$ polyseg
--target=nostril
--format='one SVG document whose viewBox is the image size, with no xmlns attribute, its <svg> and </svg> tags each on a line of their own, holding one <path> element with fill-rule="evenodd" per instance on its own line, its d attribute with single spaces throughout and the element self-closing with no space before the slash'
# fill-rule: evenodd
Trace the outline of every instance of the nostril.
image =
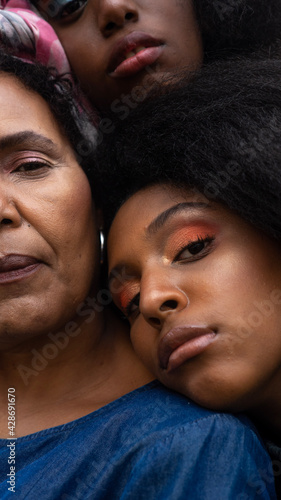
<svg viewBox="0 0 281 500">
<path fill-rule="evenodd" d="M 107 31 L 111 31 L 115 28 L 116 24 L 114 22 L 110 22 L 106 25 L 105 30 Z"/>
<path fill-rule="evenodd" d="M 7 218 L 3 218 L 5 219 L 2 219 L 1 224 L 6 225 L 12 224 L 12 220 Z"/>
<path fill-rule="evenodd" d="M 134 14 L 130 12 L 128 12 L 125 16 L 125 20 L 131 20 L 134 16 Z"/>
<path fill-rule="evenodd" d="M 105 30 L 108 32 L 112 31 L 122 24 L 123 24 L 124 19 L 125 21 L 129 20 L 128 21 L 134 18 L 134 13 L 130 12 L 127 12 L 121 20 L 121 18 L 116 22 L 112 22 L 114 21 L 108 22 L 109 23 L 105 26 Z"/>
<path fill-rule="evenodd" d="M 154 326 L 160 326 L 161 324 L 160 320 L 157 318 L 152 317 L 150 318 L 149 319 L 150 323 Z"/>
<path fill-rule="evenodd" d="M 178 305 L 177 301 L 173 300 L 167 300 L 169 301 L 165 301 L 160 307 L 160 311 L 164 311 L 174 309 L 176 309 Z"/>
</svg>

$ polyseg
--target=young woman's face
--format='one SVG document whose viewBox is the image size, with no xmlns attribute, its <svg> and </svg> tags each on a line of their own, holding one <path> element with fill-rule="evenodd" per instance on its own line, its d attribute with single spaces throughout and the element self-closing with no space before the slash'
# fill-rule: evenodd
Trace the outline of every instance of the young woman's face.
<svg viewBox="0 0 281 500">
<path fill-rule="evenodd" d="M 238 410 L 259 405 L 274 386 L 280 387 L 281 342 L 281 271 L 280 246 L 220 204 L 210 202 L 203 196 L 165 186 L 149 187 L 133 196 L 121 207 L 113 222 L 108 241 L 110 286 L 114 301 L 129 320 L 131 327 L 131 339 L 136 352 L 158 379 L 171 388 L 183 393 L 202 405 L 215 408 Z"/>
<path fill-rule="evenodd" d="M 188 67 L 194 70 L 202 61 L 202 45 L 192 5 L 192 0 L 83 0 L 77 2 L 72 0 L 39 0 L 37 6 L 57 33 L 64 47 L 72 67 L 84 90 L 94 105 L 107 108 L 114 100 L 113 109 L 121 115 L 125 105 L 130 110 L 144 99 L 148 88 L 154 82 L 158 82 L 161 77 L 177 69 Z"/>
<path fill-rule="evenodd" d="M 1 347 L 22 341 L 40 332 L 45 333 L 54 331 L 75 315 L 75 311 L 90 290 L 96 256 L 96 235 L 90 187 L 87 178 L 77 162 L 71 147 L 57 125 L 45 101 L 38 95 L 25 89 L 14 77 L 0 73 L 0 343 Z"/>
</svg>

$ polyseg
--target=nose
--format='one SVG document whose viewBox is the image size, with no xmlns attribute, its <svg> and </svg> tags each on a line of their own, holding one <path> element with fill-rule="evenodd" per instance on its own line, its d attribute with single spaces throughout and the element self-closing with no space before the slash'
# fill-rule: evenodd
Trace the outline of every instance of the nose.
<svg viewBox="0 0 281 500">
<path fill-rule="evenodd" d="M 101 0 L 99 4 L 98 22 L 101 31 L 105 36 L 109 36 L 115 31 L 123 27 L 129 22 L 136 22 L 138 19 L 138 11 L 134 0 Z"/>
<path fill-rule="evenodd" d="M 140 300 L 139 307 L 140 311 L 148 323 L 155 328 L 162 328 L 163 323 L 170 314 L 173 314 L 181 311 L 187 307 L 189 303 L 189 299 L 185 292 L 178 287 L 175 283 L 169 281 L 169 279 L 163 275 L 153 276 L 151 272 L 149 277 L 142 281 L 141 286 Z"/>
<path fill-rule="evenodd" d="M 15 204 L 12 198 L 9 194 L 6 188 L 3 185 L 0 190 L 0 231 L 5 227 L 18 227 L 21 223 L 21 217 Z"/>
</svg>

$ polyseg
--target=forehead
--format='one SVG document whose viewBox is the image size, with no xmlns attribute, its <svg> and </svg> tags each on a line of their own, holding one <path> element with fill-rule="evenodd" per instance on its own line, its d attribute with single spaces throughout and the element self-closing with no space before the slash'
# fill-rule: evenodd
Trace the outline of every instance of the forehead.
<svg viewBox="0 0 281 500">
<path fill-rule="evenodd" d="M 182 203 L 186 203 L 195 208 L 201 205 L 203 207 L 210 206 L 209 200 L 202 194 L 196 191 L 187 189 L 182 189 L 165 185 L 159 185 L 146 188 L 138 192 L 129 198 L 121 207 L 114 218 L 109 235 L 109 246 L 111 241 L 121 238 L 132 231 L 135 232 L 145 232 L 153 220 L 170 208 Z"/>
<path fill-rule="evenodd" d="M 39 134 L 43 134 L 56 141 L 60 140 L 64 140 L 59 128 L 48 105 L 42 97 L 37 93 L 25 88 L 23 84 L 14 76 L 0 72 L 0 137 L 11 134 L 15 134 L 24 130 L 31 130 Z"/>
</svg>

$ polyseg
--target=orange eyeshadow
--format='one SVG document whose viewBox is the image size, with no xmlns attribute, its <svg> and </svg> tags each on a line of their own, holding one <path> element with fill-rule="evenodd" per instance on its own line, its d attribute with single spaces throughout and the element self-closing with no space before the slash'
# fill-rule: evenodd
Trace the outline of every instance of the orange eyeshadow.
<svg viewBox="0 0 281 500">
<path fill-rule="evenodd" d="M 204 239 L 208 237 L 208 236 L 212 236 L 218 232 L 218 228 L 215 224 L 199 222 L 191 225 L 189 224 L 175 231 L 170 237 L 167 244 L 168 252 L 175 253 L 180 249 L 186 245 L 199 239 L 197 238 Z"/>
<path fill-rule="evenodd" d="M 118 301 L 122 310 L 125 310 L 129 303 L 132 299 L 139 291 L 139 286 L 136 284 L 132 283 L 124 286 L 121 291 L 117 296 L 118 297 Z"/>
</svg>

